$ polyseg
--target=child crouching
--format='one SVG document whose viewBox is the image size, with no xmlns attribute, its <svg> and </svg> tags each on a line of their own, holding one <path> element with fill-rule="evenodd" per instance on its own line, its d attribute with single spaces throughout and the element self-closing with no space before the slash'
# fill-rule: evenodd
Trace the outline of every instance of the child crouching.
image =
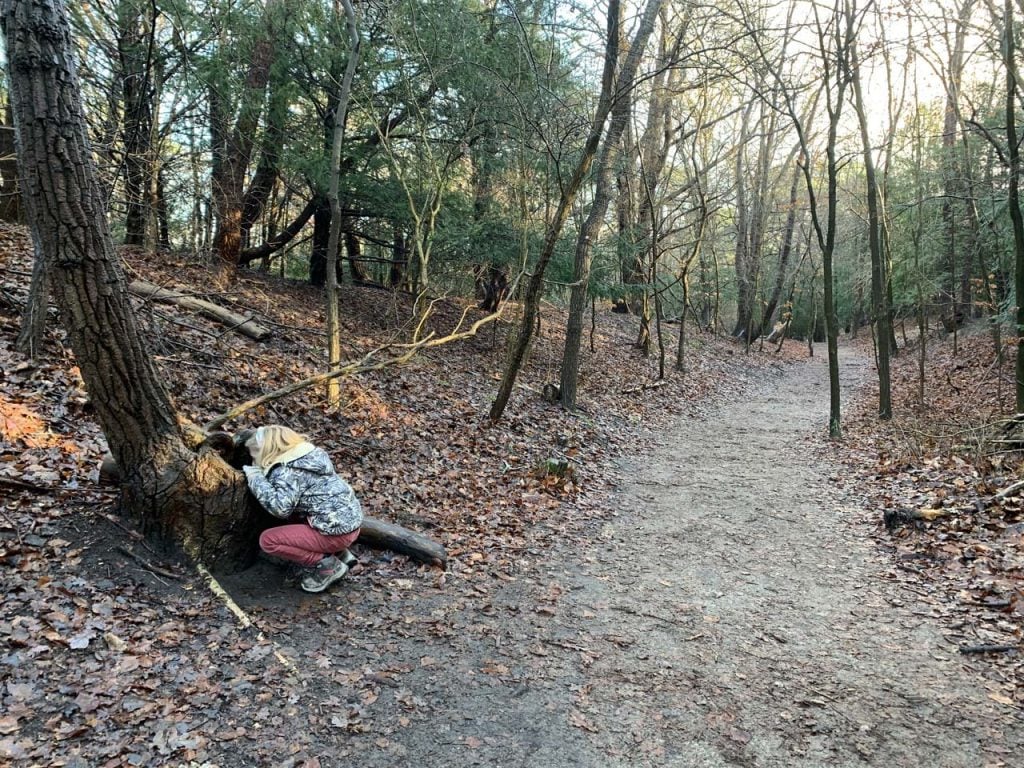
<svg viewBox="0 0 1024 768">
<path fill-rule="evenodd" d="M 264 508 L 273 516 L 291 522 L 265 530 L 259 540 L 260 549 L 268 554 L 296 563 L 304 569 L 300 583 L 301 588 L 308 592 L 320 592 L 345 576 L 355 559 L 347 549 L 358 537 L 363 517 L 361 506 L 352 488 L 336 472 L 328 453 L 289 428 L 281 425 L 268 425 L 241 432 L 235 440 L 247 446 L 254 463 L 243 467 L 249 489 Z"/>
</svg>

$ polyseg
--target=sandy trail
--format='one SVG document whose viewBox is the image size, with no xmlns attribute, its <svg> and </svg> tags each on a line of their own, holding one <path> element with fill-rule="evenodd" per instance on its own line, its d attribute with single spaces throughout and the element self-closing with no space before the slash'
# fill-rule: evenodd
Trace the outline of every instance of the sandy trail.
<svg viewBox="0 0 1024 768">
<path fill-rule="evenodd" d="M 571 596 L 571 614 L 589 619 L 589 635 L 620 634 L 621 654 L 603 654 L 589 667 L 578 708 L 594 727 L 593 739 L 606 756 L 605 765 L 749 766 L 971 766 L 1024 765 L 1024 724 L 1013 710 L 993 702 L 910 595 L 883 579 L 880 559 L 858 514 L 828 480 L 841 470 L 827 464 L 808 436 L 824 428 L 828 397 L 826 361 L 816 356 L 702 419 L 681 419 L 659 449 L 624 467 L 623 514 L 607 533 L 611 544 L 601 563 Z M 867 373 L 868 361 L 843 350 L 845 390 Z"/>
</svg>

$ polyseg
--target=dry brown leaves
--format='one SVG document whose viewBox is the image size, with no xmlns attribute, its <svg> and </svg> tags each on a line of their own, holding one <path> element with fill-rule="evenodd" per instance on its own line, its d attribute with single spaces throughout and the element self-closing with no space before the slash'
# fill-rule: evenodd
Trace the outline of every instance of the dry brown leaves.
<svg viewBox="0 0 1024 768">
<path fill-rule="evenodd" d="M 1011 706 L 1024 707 L 1024 498 L 1017 490 L 1001 498 L 1000 494 L 1024 476 L 1024 443 L 1013 442 L 1024 434 L 1015 427 L 1006 427 L 1005 415 L 1013 412 L 1014 345 L 1005 342 L 1003 364 L 998 361 L 990 334 L 982 327 L 960 332 L 955 353 L 951 337 L 930 339 L 926 353 L 924 405 L 919 400 L 920 347 L 905 348 L 893 366 L 894 419 L 888 424 L 876 420 L 877 382 L 873 382 L 852 413 L 845 429 L 845 452 L 857 482 L 867 489 L 868 507 L 876 517 L 878 541 L 891 553 L 890 578 L 906 584 L 919 595 L 931 615 L 941 620 L 950 642 L 964 655 L 965 663 L 977 663 L 986 673 L 992 699 Z M 882 515 L 888 515 L 891 531 L 884 528 Z"/>
</svg>

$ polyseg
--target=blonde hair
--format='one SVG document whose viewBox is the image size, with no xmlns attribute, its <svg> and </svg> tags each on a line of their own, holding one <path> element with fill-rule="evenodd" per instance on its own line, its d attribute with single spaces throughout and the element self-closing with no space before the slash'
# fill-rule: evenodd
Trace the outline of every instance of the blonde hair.
<svg viewBox="0 0 1024 768">
<path fill-rule="evenodd" d="M 305 437 L 284 425 L 267 425 L 259 427 L 244 443 L 252 456 L 254 463 L 264 469 L 270 468 L 280 456 L 296 446 L 306 441 Z"/>
</svg>

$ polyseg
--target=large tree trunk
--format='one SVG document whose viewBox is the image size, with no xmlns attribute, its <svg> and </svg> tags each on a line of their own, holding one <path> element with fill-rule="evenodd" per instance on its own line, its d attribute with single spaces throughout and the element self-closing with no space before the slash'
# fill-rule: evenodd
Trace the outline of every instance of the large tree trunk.
<svg viewBox="0 0 1024 768">
<path fill-rule="evenodd" d="M 65 8 L 59 0 L 41 0 L 31 3 L 3 0 L 0 20 L 7 43 L 11 93 L 23 190 L 31 223 L 36 229 L 52 291 L 99 422 L 118 465 L 124 469 L 123 502 L 157 538 L 182 542 L 189 553 L 225 570 L 244 565 L 255 550 L 255 511 L 248 505 L 246 480 L 211 451 L 192 452 L 184 441 L 172 404 L 138 329 L 119 262 L 108 231 L 103 202 L 91 160 Z"/>
</svg>

